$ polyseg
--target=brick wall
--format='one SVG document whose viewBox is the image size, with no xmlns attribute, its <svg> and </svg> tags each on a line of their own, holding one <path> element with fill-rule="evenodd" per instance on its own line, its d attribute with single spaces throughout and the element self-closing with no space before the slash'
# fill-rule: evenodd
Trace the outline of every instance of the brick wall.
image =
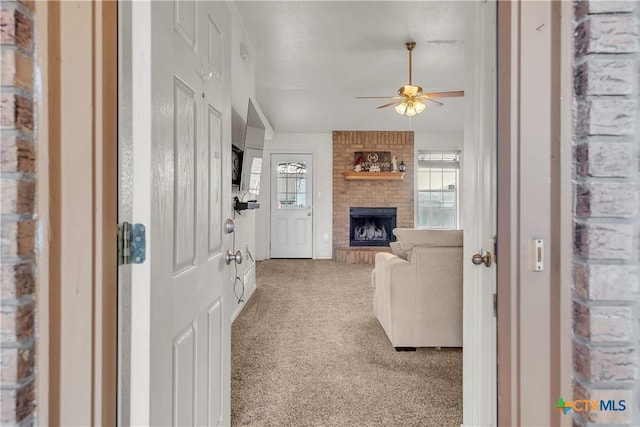
<svg viewBox="0 0 640 427">
<path fill-rule="evenodd" d="M 1 227 L 0 250 L 1 261 L 0 266 L 1 291 L 0 306 L 0 394 L 0 425 L 26 425 L 34 423 L 35 403 L 34 353 L 35 323 L 34 245 L 35 235 L 35 191 L 36 187 L 33 104 L 34 2 L 14 2 L 2 1 L 0 8 L 0 60 L 1 96 L 0 115 L 0 223 Z"/>
<path fill-rule="evenodd" d="M 607 424 L 640 425 L 638 376 L 639 354 L 639 264 L 638 243 L 639 225 L 638 192 L 639 188 L 638 71 L 640 32 L 638 17 L 638 3 L 630 1 L 577 1 L 575 7 L 574 120 L 574 203 L 573 308 L 573 326 L 574 399 L 627 400 L 626 411 L 573 412 L 576 425 Z"/>
<path fill-rule="evenodd" d="M 333 238 L 334 254 L 336 248 L 349 247 L 349 207 L 397 207 L 397 227 L 414 227 L 414 132 L 366 131 L 333 131 Z M 406 172 L 404 180 L 377 180 L 373 181 L 359 180 L 346 180 L 343 172 L 352 172 L 354 165 L 354 155 L 355 151 L 388 151 L 397 157 L 398 161 L 403 160 L 406 166 Z"/>
</svg>

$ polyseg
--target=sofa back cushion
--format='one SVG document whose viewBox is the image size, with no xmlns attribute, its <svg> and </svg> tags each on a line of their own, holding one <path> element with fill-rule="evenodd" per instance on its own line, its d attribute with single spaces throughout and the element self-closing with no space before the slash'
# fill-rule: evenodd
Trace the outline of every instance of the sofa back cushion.
<svg viewBox="0 0 640 427">
<path fill-rule="evenodd" d="M 405 252 L 411 251 L 415 246 L 434 247 L 463 247 L 463 230 L 440 230 L 426 229 L 404 228 L 396 228 L 392 231 L 397 238 Z"/>
</svg>

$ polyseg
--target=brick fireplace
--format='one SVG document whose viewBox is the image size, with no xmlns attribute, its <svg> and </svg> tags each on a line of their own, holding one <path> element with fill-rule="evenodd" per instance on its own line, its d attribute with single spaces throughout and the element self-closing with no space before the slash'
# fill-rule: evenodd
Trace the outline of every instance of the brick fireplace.
<svg viewBox="0 0 640 427">
<path fill-rule="evenodd" d="M 351 208 L 396 208 L 395 217 L 396 227 L 414 227 L 414 132 L 374 131 L 333 131 L 333 237 L 334 257 L 337 261 L 353 263 L 373 263 L 376 253 L 380 251 L 390 251 L 387 241 L 384 246 L 368 245 L 362 242 L 357 246 L 352 245 L 353 230 L 351 228 Z M 354 170 L 354 152 L 386 151 L 406 165 L 405 179 L 377 179 L 373 180 L 363 179 L 347 179 L 344 174 Z M 370 223 L 370 233 L 382 233 L 382 228 Z"/>
</svg>

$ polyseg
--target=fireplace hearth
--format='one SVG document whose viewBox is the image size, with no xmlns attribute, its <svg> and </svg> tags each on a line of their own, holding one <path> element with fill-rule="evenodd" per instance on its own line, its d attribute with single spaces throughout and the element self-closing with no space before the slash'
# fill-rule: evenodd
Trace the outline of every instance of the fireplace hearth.
<svg viewBox="0 0 640 427">
<path fill-rule="evenodd" d="M 350 207 L 350 246 L 389 246 L 389 243 L 395 240 L 392 230 L 396 227 L 397 208 L 377 207 Z"/>
</svg>

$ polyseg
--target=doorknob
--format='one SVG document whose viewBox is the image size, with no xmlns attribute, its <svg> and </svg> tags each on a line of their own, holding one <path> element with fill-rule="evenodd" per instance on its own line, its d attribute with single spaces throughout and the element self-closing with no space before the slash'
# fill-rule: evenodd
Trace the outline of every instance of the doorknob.
<svg viewBox="0 0 640 427">
<path fill-rule="evenodd" d="M 492 263 L 492 254 L 489 252 L 481 249 L 481 253 L 477 253 L 472 256 L 472 263 L 476 265 L 484 264 L 486 267 L 490 267 Z"/>
<path fill-rule="evenodd" d="M 312 215 L 311 212 L 308 212 L 307 215 L 308 216 L 310 217 Z"/>
<path fill-rule="evenodd" d="M 230 263 L 235 261 L 236 264 L 241 264 L 243 260 L 242 252 L 239 249 L 235 254 L 230 250 L 228 250 L 225 257 L 225 261 L 228 266 Z"/>
</svg>

